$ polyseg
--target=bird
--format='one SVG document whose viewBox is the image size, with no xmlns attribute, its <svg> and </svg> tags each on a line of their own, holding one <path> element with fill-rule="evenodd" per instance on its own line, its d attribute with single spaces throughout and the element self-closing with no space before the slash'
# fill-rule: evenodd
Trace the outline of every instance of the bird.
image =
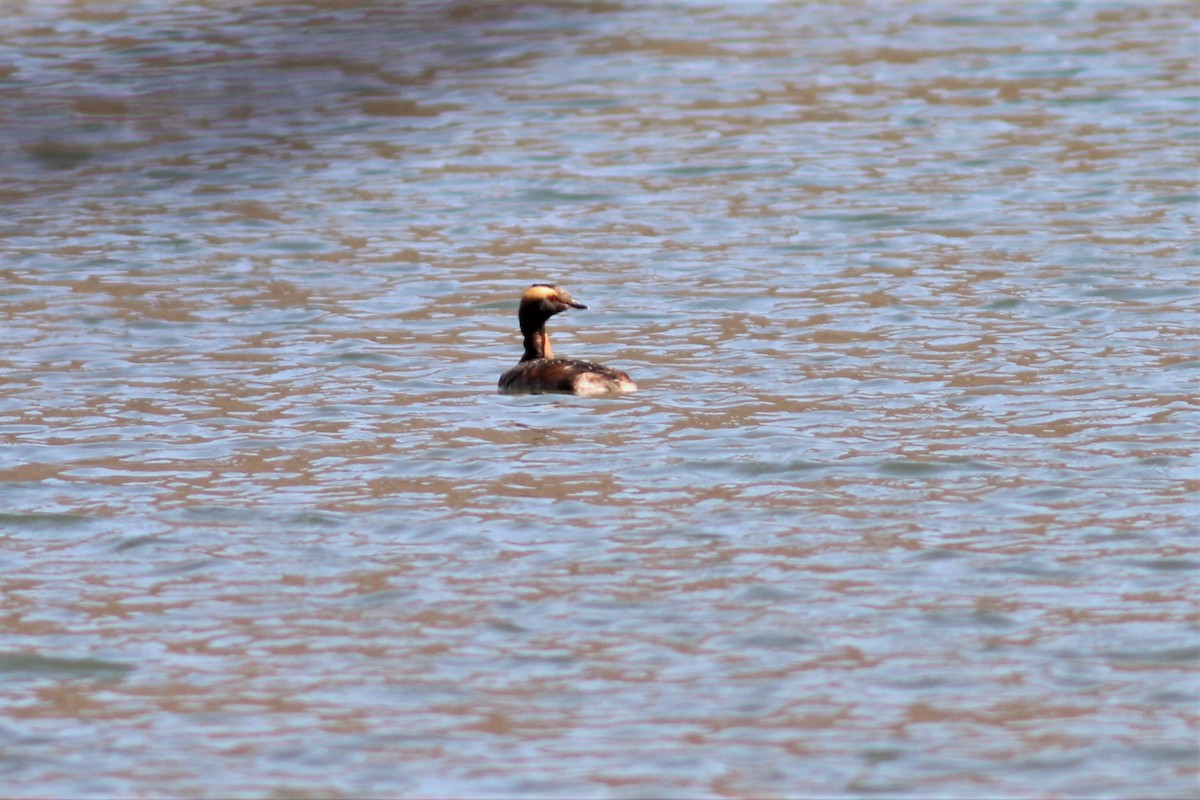
<svg viewBox="0 0 1200 800">
<path fill-rule="evenodd" d="M 538 283 L 530 286 L 522 295 L 518 312 L 519 325 L 524 341 L 524 353 L 518 364 L 501 375 L 498 385 L 500 393 L 518 394 L 563 393 L 587 396 L 613 395 L 634 392 L 638 388 L 626 372 L 595 363 L 554 357 L 549 336 L 544 326 L 549 318 L 570 308 L 587 309 L 586 305 L 577 301 L 563 288 L 553 284 Z"/>
</svg>

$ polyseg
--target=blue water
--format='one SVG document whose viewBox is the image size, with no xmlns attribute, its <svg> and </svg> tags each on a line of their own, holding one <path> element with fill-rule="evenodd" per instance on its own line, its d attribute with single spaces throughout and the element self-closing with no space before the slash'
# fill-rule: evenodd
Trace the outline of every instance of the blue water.
<svg viewBox="0 0 1200 800">
<path fill-rule="evenodd" d="M 10 2 L 0 27 L 0 557 L 0 790 L 9 797 L 1182 797 L 1197 794 L 1197 324 L 1195 9 L 1186 4 L 395 4 L 145 3 L 104 6 Z M 559 280 L 591 308 L 554 318 L 555 351 L 627 369 L 642 390 L 621 399 L 498 396 L 495 379 L 520 356 L 515 301 L 528 283 Z"/>
</svg>

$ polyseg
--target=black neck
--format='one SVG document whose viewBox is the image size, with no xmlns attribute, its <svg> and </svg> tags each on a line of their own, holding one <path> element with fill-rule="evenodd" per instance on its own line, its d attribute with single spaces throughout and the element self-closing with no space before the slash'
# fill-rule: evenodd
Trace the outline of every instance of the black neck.
<svg viewBox="0 0 1200 800">
<path fill-rule="evenodd" d="M 524 352 L 521 361 L 548 358 L 553 358 L 549 337 L 543 326 L 535 330 L 524 332 Z"/>
<path fill-rule="evenodd" d="M 545 329 L 545 323 L 554 312 L 547 313 L 541 303 L 523 303 L 518 312 L 520 327 L 523 335 L 524 345 L 524 353 L 521 361 L 548 358 L 553 358 L 549 336 Z"/>
</svg>

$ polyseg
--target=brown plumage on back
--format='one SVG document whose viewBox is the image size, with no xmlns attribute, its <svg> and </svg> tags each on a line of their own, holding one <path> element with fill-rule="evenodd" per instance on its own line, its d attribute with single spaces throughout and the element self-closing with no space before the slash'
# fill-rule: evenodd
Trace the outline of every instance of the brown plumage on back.
<svg viewBox="0 0 1200 800">
<path fill-rule="evenodd" d="M 518 365 L 502 374 L 499 383 L 499 391 L 509 393 L 535 393 L 558 392 L 587 395 L 619 394 L 634 391 L 638 388 L 625 372 L 589 362 L 554 358 L 549 336 L 545 329 L 545 323 L 552 316 L 570 308 L 587 309 L 585 305 L 577 302 L 563 288 L 550 284 L 534 284 L 523 293 L 518 313 L 520 327 L 524 340 L 524 353 Z"/>
</svg>

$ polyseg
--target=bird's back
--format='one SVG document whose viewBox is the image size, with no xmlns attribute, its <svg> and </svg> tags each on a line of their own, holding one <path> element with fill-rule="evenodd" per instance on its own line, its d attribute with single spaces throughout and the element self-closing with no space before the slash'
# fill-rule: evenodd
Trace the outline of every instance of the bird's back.
<svg viewBox="0 0 1200 800">
<path fill-rule="evenodd" d="M 625 372 L 595 363 L 565 359 L 531 359 L 520 363 L 502 375 L 499 382 L 500 391 L 508 393 L 547 393 L 552 392 L 591 395 L 620 394 L 636 391 L 637 386 Z"/>
</svg>

